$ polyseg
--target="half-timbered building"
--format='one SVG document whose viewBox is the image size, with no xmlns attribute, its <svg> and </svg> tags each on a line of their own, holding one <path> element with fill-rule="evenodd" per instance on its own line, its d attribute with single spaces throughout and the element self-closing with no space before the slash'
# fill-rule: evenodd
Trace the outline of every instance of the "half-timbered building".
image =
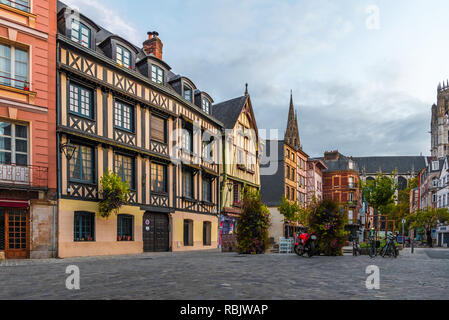
<svg viewBox="0 0 449 320">
<path fill-rule="evenodd" d="M 59 214 L 59 257 L 94 255 L 139 253 L 145 251 L 172 251 L 217 248 L 219 170 L 218 161 L 220 154 L 218 139 L 222 124 L 210 115 L 213 99 L 204 91 L 200 91 L 189 78 L 174 74 L 162 57 L 162 43 L 157 32 L 151 32 L 141 48 L 102 28 L 85 16 L 59 2 L 57 49 L 57 86 L 58 96 L 57 111 Z M 98 216 L 98 204 L 102 197 L 100 179 L 106 171 L 113 171 L 129 184 L 131 191 L 129 203 L 107 219 Z"/>
<path fill-rule="evenodd" d="M 221 201 L 220 205 L 221 211 L 219 231 L 220 239 L 223 243 L 223 248 L 235 248 L 236 244 L 236 239 L 235 232 L 239 217 L 242 212 L 242 203 L 243 187 L 255 190 L 260 190 L 260 168 L 259 145 L 259 138 L 256 120 L 254 114 L 250 96 L 246 87 L 245 93 L 243 96 L 219 103 L 213 106 L 213 115 L 223 123 L 224 127 L 222 143 L 223 157 L 221 164 L 221 171 L 222 175 L 221 184 Z"/>
</svg>

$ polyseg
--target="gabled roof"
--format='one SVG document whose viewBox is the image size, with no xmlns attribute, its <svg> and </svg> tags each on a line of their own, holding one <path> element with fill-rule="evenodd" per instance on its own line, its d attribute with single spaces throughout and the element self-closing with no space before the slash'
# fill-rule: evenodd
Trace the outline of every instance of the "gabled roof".
<svg viewBox="0 0 449 320">
<path fill-rule="evenodd" d="M 240 97 L 236 98 L 216 104 L 212 105 L 212 115 L 224 124 L 224 129 L 233 129 L 243 109 L 248 98 L 249 97 L 245 95 Z"/>
</svg>

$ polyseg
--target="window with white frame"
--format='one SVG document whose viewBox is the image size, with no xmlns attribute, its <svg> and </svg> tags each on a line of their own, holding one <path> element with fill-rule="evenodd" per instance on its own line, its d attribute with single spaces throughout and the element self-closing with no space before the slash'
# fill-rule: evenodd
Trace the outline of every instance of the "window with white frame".
<svg viewBox="0 0 449 320">
<path fill-rule="evenodd" d="M 131 65 L 131 52 L 127 49 L 120 45 L 117 45 L 116 48 L 116 62 L 121 65 L 127 68 L 129 68 Z"/>
<path fill-rule="evenodd" d="M 12 46 L 0 43 L 0 84 L 26 90 L 29 90 L 28 75 L 28 51 Z"/>
<path fill-rule="evenodd" d="M 164 84 L 164 71 L 161 67 L 154 65 L 152 65 L 152 76 L 151 78 L 153 82 L 161 84 Z"/>
<path fill-rule="evenodd" d="M 132 132 L 133 130 L 133 125 L 134 119 L 133 108 L 132 106 L 125 103 L 119 101 L 115 101 L 114 108 L 114 124 L 117 128 L 128 131 Z"/>
<path fill-rule="evenodd" d="M 437 187 L 438 185 L 438 179 L 436 178 L 435 177 L 432 181 L 432 183 L 433 187 Z"/>
<path fill-rule="evenodd" d="M 69 108 L 70 112 L 80 115 L 85 117 L 92 118 L 92 104 L 93 90 L 80 85 L 74 83 L 70 83 L 69 90 Z"/>
<path fill-rule="evenodd" d="M 0 3 L 3 4 L 7 5 L 25 12 L 30 12 L 30 5 L 29 0 L 0 0 Z"/>
<path fill-rule="evenodd" d="M 76 42 L 80 44 L 85 47 L 90 48 L 91 35 L 91 31 L 87 26 L 82 23 L 78 21 L 73 19 L 71 25 L 71 40 Z"/>
<path fill-rule="evenodd" d="M 435 170 L 439 170 L 439 161 L 432 161 L 432 168 L 433 172 Z"/>
<path fill-rule="evenodd" d="M 190 102 L 194 101 L 192 99 L 193 95 L 192 93 L 193 91 L 191 87 L 185 84 L 184 83 L 183 89 L 183 93 L 184 99 L 188 100 Z"/>
<path fill-rule="evenodd" d="M 28 127 L 24 125 L 1 121 L 0 124 L 0 164 L 15 164 L 21 166 L 28 166 Z"/>
<path fill-rule="evenodd" d="M 208 99 L 204 98 L 202 100 L 202 109 L 205 113 L 210 114 L 210 101 Z"/>
</svg>

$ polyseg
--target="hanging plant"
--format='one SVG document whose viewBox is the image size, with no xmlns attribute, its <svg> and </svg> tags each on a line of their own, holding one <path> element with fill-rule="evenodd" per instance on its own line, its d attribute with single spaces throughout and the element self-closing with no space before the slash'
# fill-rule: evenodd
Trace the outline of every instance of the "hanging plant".
<svg viewBox="0 0 449 320">
<path fill-rule="evenodd" d="M 100 180 L 102 199 L 99 204 L 99 212 L 101 217 L 108 218 L 113 211 L 117 214 L 120 207 L 127 204 L 129 197 L 130 193 L 130 189 L 129 185 L 127 181 L 123 181 L 118 175 L 111 171 L 109 171 L 104 174 Z"/>
</svg>

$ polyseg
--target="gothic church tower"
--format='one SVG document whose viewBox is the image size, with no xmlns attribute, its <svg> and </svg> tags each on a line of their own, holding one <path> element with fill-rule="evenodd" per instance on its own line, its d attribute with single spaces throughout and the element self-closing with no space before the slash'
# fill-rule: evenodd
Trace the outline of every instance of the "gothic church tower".
<svg viewBox="0 0 449 320">
<path fill-rule="evenodd" d="M 449 80 L 445 83 L 443 80 L 443 84 L 439 83 L 437 91 L 437 104 L 432 106 L 431 125 L 431 153 L 432 157 L 439 158 L 443 158 L 449 154 Z"/>
<path fill-rule="evenodd" d="M 285 143 L 289 144 L 292 147 L 296 149 L 301 149 L 298 126 L 297 117 L 297 116 L 294 111 L 292 93 L 291 91 L 290 102 L 288 121 L 287 126 L 284 138 Z"/>
</svg>

